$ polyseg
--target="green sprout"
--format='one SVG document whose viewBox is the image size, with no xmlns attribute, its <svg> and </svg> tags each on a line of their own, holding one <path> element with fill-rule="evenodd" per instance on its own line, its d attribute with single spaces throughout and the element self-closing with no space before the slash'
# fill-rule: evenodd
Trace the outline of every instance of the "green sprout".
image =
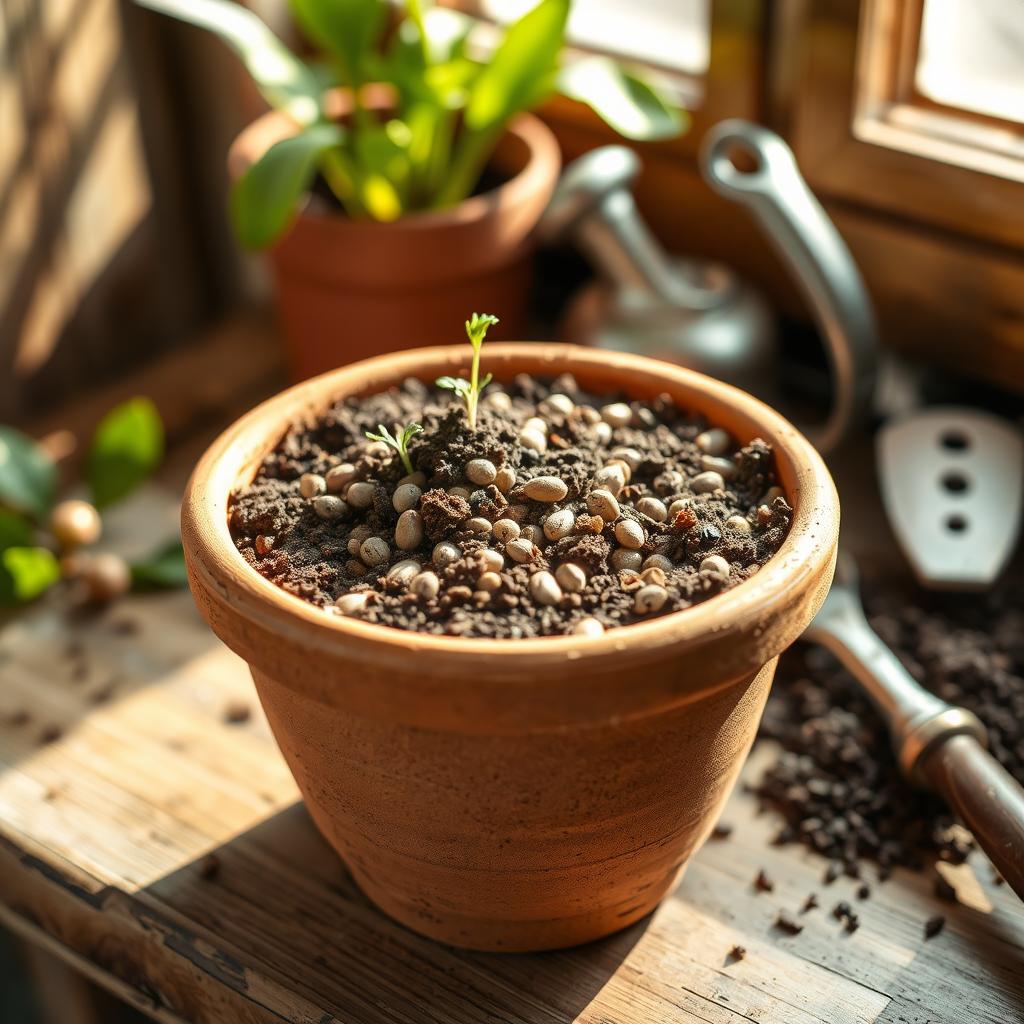
<svg viewBox="0 0 1024 1024">
<path fill-rule="evenodd" d="M 413 422 L 402 428 L 396 423 L 394 437 L 390 432 L 387 427 L 382 424 L 378 425 L 379 433 L 366 432 L 364 436 L 373 441 L 382 442 L 395 450 L 399 455 L 408 474 L 414 474 L 414 469 L 408 451 L 408 445 L 411 438 L 417 434 L 422 432 L 423 428 L 420 424 Z"/>
<path fill-rule="evenodd" d="M 476 430 L 476 418 L 479 396 L 493 378 L 489 372 L 481 382 L 479 376 L 480 355 L 483 342 L 489 328 L 500 321 L 497 317 L 489 314 L 475 314 L 466 322 L 465 327 L 473 352 L 470 380 L 445 376 L 437 379 L 435 383 L 438 387 L 452 391 L 462 399 L 465 405 L 469 425 L 472 430 Z"/>
</svg>

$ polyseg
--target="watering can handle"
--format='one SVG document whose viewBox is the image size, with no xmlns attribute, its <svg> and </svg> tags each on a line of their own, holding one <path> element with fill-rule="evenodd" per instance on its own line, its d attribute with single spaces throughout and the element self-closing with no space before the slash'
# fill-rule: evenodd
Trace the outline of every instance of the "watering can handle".
<svg viewBox="0 0 1024 1024">
<path fill-rule="evenodd" d="M 779 135 L 764 127 L 735 118 L 716 124 L 703 139 L 700 160 L 703 177 L 718 194 L 747 206 L 787 265 L 808 302 L 824 338 L 834 385 L 833 407 L 824 425 L 809 435 L 821 452 L 835 449 L 871 411 L 878 341 L 871 301 L 849 249 L 798 171 L 793 153 Z M 738 151 L 750 156 L 757 166 L 749 172 L 736 168 L 729 155 Z"/>
</svg>

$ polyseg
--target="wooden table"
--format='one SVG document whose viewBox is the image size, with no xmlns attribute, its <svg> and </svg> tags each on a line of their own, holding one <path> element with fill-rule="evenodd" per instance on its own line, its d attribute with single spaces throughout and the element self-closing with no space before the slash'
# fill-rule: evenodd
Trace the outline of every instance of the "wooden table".
<svg viewBox="0 0 1024 1024">
<path fill-rule="evenodd" d="M 244 664 L 212 637 L 184 592 L 131 598 L 95 618 L 70 617 L 57 599 L 9 619 L 0 629 L 0 924 L 59 957 L 160 1021 L 219 1022 L 510 1024 L 598 1024 L 880 1022 L 907 1024 L 1024 1021 L 1024 910 L 1005 887 L 996 887 L 981 855 L 950 873 L 963 903 L 939 904 L 925 878 L 901 871 L 859 902 L 850 879 L 823 885 L 824 861 L 802 850 L 769 845 L 779 824 L 738 787 L 723 816 L 734 832 L 699 852 L 676 891 L 653 916 L 611 938 L 575 950 L 539 955 L 486 955 L 456 951 L 419 938 L 371 907 L 312 826 L 262 717 Z M 209 421 L 189 439 L 184 418 L 172 431 L 179 443 L 164 482 L 149 487 L 111 522 L 110 541 L 124 550 L 140 546 L 139 525 L 173 527 L 183 471 L 211 431 Z M 246 378 L 250 391 L 268 387 L 276 372 L 274 358 L 262 349 Z M 850 936 L 828 911 L 841 898 L 856 904 L 862 927 Z M 241 342 L 230 331 L 201 354 L 207 365 Z M 926 942 L 922 924 L 936 912 L 949 918 L 944 932 Z M 773 925 L 781 909 L 806 925 L 792 936 Z M 771 751 L 762 744 L 747 763 L 745 778 L 754 779 Z M 752 882 L 761 868 L 776 882 L 773 893 L 758 893 Z M 814 891 L 822 908 L 799 916 L 800 905 Z M 728 955 L 736 944 L 747 949 L 742 961 Z"/>
</svg>

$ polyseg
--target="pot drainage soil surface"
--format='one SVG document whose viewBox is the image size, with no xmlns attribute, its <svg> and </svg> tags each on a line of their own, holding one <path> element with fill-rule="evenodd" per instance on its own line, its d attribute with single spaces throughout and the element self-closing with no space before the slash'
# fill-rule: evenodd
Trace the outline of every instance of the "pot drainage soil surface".
<svg viewBox="0 0 1024 1024">
<path fill-rule="evenodd" d="M 791 511 L 775 481 L 773 451 L 759 439 L 739 449 L 729 435 L 677 408 L 667 395 L 646 403 L 584 393 L 570 375 L 546 383 L 522 374 L 505 389 L 493 384 L 483 395 L 475 431 L 451 394 L 410 379 L 383 394 L 342 400 L 315 422 L 295 426 L 264 461 L 252 483 L 232 496 L 230 528 L 239 551 L 265 578 L 331 612 L 408 630 L 466 636 L 513 638 L 579 633 L 588 635 L 690 607 L 747 579 L 778 550 L 790 525 Z M 424 428 L 408 442 L 409 469 L 391 446 L 367 439 L 366 433 L 416 422 Z"/>
</svg>

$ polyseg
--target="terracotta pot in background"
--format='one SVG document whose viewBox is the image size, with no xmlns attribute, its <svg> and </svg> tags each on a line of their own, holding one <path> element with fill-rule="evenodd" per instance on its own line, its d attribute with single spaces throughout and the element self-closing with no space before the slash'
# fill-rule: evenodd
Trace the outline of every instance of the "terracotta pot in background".
<svg viewBox="0 0 1024 1024">
<path fill-rule="evenodd" d="M 458 340 L 463 322 L 472 311 L 496 313 L 502 320 L 492 337 L 522 337 L 526 327 L 532 233 L 553 192 L 562 165 L 555 135 L 537 117 L 523 114 L 511 122 L 489 166 L 507 181 L 491 191 L 471 197 L 450 210 L 412 214 L 390 224 L 355 220 L 309 201 L 291 228 L 270 250 L 279 313 L 293 376 L 298 380 L 357 360 L 413 345 L 433 345 Z M 271 145 L 296 130 L 292 121 L 275 111 L 250 124 L 237 138 L 229 155 L 229 170 L 235 179 Z"/>
<path fill-rule="evenodd" d="M 247 565 L 231 542 L 227 522 L 228 496 L 246 483 L 292 422 L 344 396 L 378 391 L 410 375 L 426 381 L 465 370 L 466 346 L 409 351 L 357 364 L 293 387 L 244 416 L 212 445 L 193 474 L 183 505 L 183 535 L 193 594 L 213 630 L 249 663 L 266 714 L 315 821 L 372 901 L 414 930 L 453 944 L 488 950 L 533 950 L 582 943 L 626 926 L 654 909 L 712 828 L 754 738 L 779 653 L 801 634 L 826 595 L 836 555 L 838 508 L 834 486 L 818 454 L 796 430 L 764 405 L 734 389 L 688 370 L 633 356 L 562 345 L 514 343 L 485 346 L 484 367 L 502 381 L 520 372 L 549 375 L 567 370 L 597 394 L 623 390 L 636 399 L 668 392 L 683 407 L 701 412 L 745 442 L 758 435 L 775 445 L 782 486 L 795 510 L 792 528 L 781 549 L 753 578 L 695 608 L 591 637 L 493 641 L 419 635 L 330 615 L 272 585 Z"/>
</svg>

